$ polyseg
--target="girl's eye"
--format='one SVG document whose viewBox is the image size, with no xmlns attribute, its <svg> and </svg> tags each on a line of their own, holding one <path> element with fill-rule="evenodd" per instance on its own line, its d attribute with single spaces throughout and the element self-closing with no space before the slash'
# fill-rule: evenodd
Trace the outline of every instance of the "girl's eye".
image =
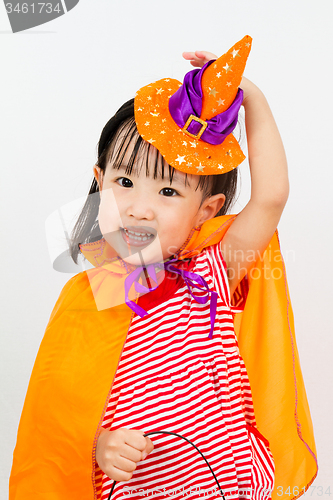
<svg viewBox="0 0 333 500">
<path fill-rule="evenodd" d="M 171 188 L 164 188 L 159 192 L 165 196 L 174 196 L 178 194 L 179 193 L 175 190 Z"/>
<path fill-rule="evenodd" d="M 131 180 L 127 178 L 123 177 L 119 178 L 115 181 L 117 182 L 123 187 L 124 187 L 128 188 L 133 186 L 133 184 Z"/>
</svg>

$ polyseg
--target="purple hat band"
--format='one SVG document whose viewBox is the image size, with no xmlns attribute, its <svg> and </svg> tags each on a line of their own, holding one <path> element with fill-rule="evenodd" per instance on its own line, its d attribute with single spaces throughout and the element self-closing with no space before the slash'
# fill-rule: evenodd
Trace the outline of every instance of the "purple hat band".
<svg viewBox="0 0 333 500">
<path fill-rule="evenodd" d="M 169 110 L 172 117 L 176 124 L 182 129 L 191 115 L 201 118 L 203 93 L 201 83 L 203 73 L 208 66 L 216 60 L 211 60 L 204 65 L 201 69 L 195 69 L 187 73 L 185 76 L 183 84 L 169 99 Z M 208 120 L 206 120 L 207 126 L 200 137 L 204 142 L 215 145 L 221 144 L 229 134 L 233 131 L 237 124 L 238 113 L 243 100 L 243 90 L 239 88 L 234 101 L 228 109 Z M 202 128 L 202 124 L 193 119 L 187 128 L 187 130 L 190 134 L 197 135 Z"/>
</svg>

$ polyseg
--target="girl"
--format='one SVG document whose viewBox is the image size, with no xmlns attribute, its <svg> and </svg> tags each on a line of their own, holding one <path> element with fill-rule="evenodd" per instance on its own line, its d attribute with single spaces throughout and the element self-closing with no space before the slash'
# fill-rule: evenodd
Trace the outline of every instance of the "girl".
<svg viewBox="0 0 333 500">
<path fill-rule="evenodd" d="M 203 67 L 186 74 L 183 85 L 168 78 L 142 88 L 133 100 L 122 106 L 102 131 L 90 194 L 74 229 L 70 255 L 77 261 L 79 250 L 96 267 L 73 278 L 66 284 L 55 307 L 37 357 L 21 419 L 11 478 L 11 499 L 108 499 L 113 481 L 118 481 L 111 497 L 215 496 L 219 494 L 207 465 L 190 445 L 173 435 L 157 434 L 151 439 L 143 434 L 154 431 L 175 432 L 187 438 L 199 448 L 210 464 L 227 499 L 271 499 L 275 479 L 275 495 L 293 497 L 303 494 L 317 474 L 314 439 L 296 351 L 288 291 L 275 231 L 289 193 L 285 153 L 275 122 L 263 93 L 242 75 L 252 40 L 246 36 L 219 59 L 207 52 L 183 53 L 193 66 Z M 238 164 L 245 158 L 232 134 L 240 105 L 244 104 L 252 187 L 250 201 L 237 217 L 225 215 L 235 196 Z M 92 485 L 88 464 L 92 460 Z"/>
</svg>

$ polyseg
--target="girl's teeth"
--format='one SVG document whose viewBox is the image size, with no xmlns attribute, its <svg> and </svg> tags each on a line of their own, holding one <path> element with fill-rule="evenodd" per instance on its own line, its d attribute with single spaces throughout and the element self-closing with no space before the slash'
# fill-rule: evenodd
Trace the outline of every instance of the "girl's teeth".
<svg viewBox="0 0 333 500">
<path fill-rule="evenodd" d="M 149 233 L 142 235 L 142 233 L 134 232 L 127 229 L 125 229 L 125 233 L 133 239 L 137 240 L 138 241 L 146 241 L 153 235 Z"/>
</svg>

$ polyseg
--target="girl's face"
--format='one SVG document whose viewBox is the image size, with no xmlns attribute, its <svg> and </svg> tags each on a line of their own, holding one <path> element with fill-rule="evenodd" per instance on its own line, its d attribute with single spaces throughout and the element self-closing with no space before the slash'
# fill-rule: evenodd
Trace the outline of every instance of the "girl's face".
<svg viewBox="0 0 333 500">
<path fill-rule="evenodd" d="M 169 176 L 163 178 L 159 176 L 154 180 L 152 173 L 155 162 L 156 148 L 150 148 L 148 160 L 150 167 L 148 177 L 146 173 L 146 158 L 137 160 L 130 175 L 126 174 L 125 170 L 133 148 L 129 144 L 120 169 L 112 168 L 112 159 L 107 165 L 104 175 L 98 166 L 94 166 L 94 175 L 100 187 L 101 195 L 101 201 L 99 213 L 99 224 L 102 234 L 123 260 L 135 265 L 140 265 L 164 261 L 177 252 L 186 240 L 192 228 L 200 225 L 207 220 L 213 217 L 223 205 L 225 197 L 222 193 L 206 199 L 201 205 L 203 192 L 200 188 L 196 189 L 200 176 L 192 175 L 188 176 L 188 181 L 185 186 L 185 173 L 175 170 L 171 186 Z"/>
</svg>

